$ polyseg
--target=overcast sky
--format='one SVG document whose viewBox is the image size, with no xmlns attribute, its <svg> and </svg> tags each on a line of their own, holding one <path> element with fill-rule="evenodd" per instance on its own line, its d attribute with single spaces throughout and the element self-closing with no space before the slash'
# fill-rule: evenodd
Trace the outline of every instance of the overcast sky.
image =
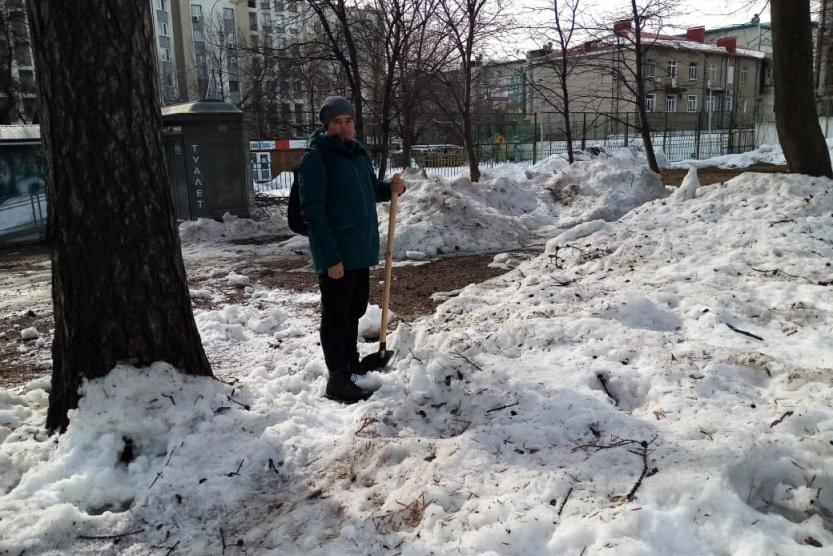
<svg viewBox="0 0 833 556">
<path fill-rule="evenodd" d="M 769 22 L 769 8 L 766 0 L 682 0 L 680 14 L 669 22 L 675 27 L 665 30 L 670 33 L 683 32 L 685 28 L 701 25 L 711 28 L 722 27 L 749 22 L 755 14 L 760 14 L 762 22 Z M 540 47 L 539 42 L 530 37 L 528 32 L 518 32 L 508 41 L 504 40 L 495 46 L 495 56 L 502 59 L 522 57 L 526 50 Z M 503 0 L 510 11 L 523 13 L 520 19 L 524 24 L 533 25 L 541 22 L 535 20 L 539 17 L 546 17 L 546 11 L 533 16 L 529 14 L 529 8 L 544 5 L 551 5 L 551 0 Z M 615 11 L 628 6 L 629 2 L 622 0 L 582 0 L 585 6 L 592 6 L 591 11 L 597 16 Z"/>
</svg>

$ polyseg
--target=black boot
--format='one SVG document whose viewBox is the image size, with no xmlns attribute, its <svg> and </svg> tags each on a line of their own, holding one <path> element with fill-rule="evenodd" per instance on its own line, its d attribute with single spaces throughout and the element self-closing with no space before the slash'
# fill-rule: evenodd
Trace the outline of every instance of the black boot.
<svg viewBox="0 0 833 556">
<path fill-rule="evenodd" d="M 346 368 L 338 372 L 331 372 L 326 388 L 325 397 L 332 400 L 348 404 L 366 400 L 371 397 L 372 393 L 361 388 L 354 383 L 350 377 L 350 369 Z"/>
<path fill-rule="evenodd" d="M 363 369 L 359 358 L 359 354 L 357 352 L 351 360 L 350 365 L 350 370 L 351 374 L 361 376 L 367 374 L 368 370 L 367 369 Z"/>
</svg>

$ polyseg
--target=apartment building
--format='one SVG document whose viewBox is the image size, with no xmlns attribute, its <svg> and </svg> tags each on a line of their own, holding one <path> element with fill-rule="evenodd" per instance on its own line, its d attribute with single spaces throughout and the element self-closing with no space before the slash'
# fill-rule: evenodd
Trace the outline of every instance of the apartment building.
<svg viewBox="0 0 833 556">
<path fill-rule="evenodd" d="M 747 23 L 705 30 L 705 37 L 706 43 L 715 44 L 720 40 L 735 37 L 738 48 L 747 49 L 762 52 L 765 56 L 761 61 L 760 76 L 760 93 L 758 101 L 771 106 L 774 100 L 774 88 L 772 56 L 772 32 L 770 23 L 761 23 L 757 16 Z"/>
<path fill-rule="evenodd" d="M 261 107 L 279 115 L 285 120 L 302 121 L 310 110 L 304 101 L 304 88 L 300 72 L 289 61 L 301 57 L 300 45 L 308 34 L 309 16 L 301 0 L 151 0 L 159 70 L 160 94 L 164 105 L 208 99 L 225 100 L 249 110 Z"/>
<path fill-rule="evenodd" d="M 690 28 L 684 37 L 642 33 L 643 76 L 645 95 L 643 99 L 635 99 L 635 59 L 631 21 L 616 22 L 609 37 L 590 41 L 570 51 L 573 69 L 567 82 L 572 111 L 619 113 L 636 112 L 636 102 L 642 102 L 649 112 L 683 113 L 714 112 L 737 114 L 751 113 L 754 101 L 760 93 L 760 74 L 764 53 L 738 47 L 736 37 L 720 38 L 713 44 L 706 43 L 704 27 Z M 551 63 L 556 53 L 545 49 L 528 53 L 528 79 L 530 83 L 527 105 L 530 112 L 555 111 L 552 98 L 545 95 L 544 91 L 556 89 L 559 85 Z"/>
</svg>

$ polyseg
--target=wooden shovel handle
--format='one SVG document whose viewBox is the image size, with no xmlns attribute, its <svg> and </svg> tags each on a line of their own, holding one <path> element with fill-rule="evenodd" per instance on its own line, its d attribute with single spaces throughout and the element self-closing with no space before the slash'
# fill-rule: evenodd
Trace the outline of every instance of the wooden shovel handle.
<svg viewBox="0 0 833 556">
<path fill-rule="evenodd" d="M 398 193 L 392 193 L 391 199 L 386 251 L 386 264 L 383 296 L 382 315 L 380 330 L 380 357 L 384 357 L 386 350 L 386 344 L 387 328 L 389 309 L 390 293 L 392 278 L 392 264 L 397 205 Z"/>
</svg>

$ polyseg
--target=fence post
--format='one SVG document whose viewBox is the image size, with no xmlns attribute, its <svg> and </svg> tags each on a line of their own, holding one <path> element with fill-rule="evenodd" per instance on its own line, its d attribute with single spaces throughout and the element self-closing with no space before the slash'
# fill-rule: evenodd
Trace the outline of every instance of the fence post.
<svg viewBox="0 0 833 556">
<path fill-rule="evenodd" d="M 582 150 L 586 150 L 586 124 L 587 114 L 588 113 L 584 112 L 583 115 L 582 135 L 581 148 Z"/>
<path fill-rule="evenodd" d="M 626 148 L 629 144 L 629 113 L 625 111 L 624 139 L 624 145 Z"/>
<path fill-rule="evenodd" d="M 702 117 L 702 111 L 697 112 L 697 122 L 695 130 L 695 154 L 694 158 L 700 160 L 700 143 L 701 139 Z"/>
<path fill-rule="evenodd" d="M 538 128 L 538 124 L 537 111 L 534 115 L 533 140 L 533 151 L 532 156 L 533 160 L 532 161 L 533 165 L 537 163 L 537 148 Z"/>
</svg>

